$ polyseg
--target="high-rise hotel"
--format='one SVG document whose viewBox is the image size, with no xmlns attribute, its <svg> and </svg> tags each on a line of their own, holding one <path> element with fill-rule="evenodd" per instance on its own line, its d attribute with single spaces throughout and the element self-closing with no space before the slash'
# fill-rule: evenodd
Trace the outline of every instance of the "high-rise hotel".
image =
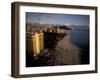
<svg viewBox="0 0 100 80">
<path fill-rule="evenodd" d="M 26 27 L 30 29 L 27 29 L 26 34 L 26 50 L 28 53 L 32 53 L 33 56 L 37 56 L 40 52 L 40 49 L 41 51 L 44 47 L 44 38 L 43 40 L 44 36 L 42 30 L 38 29 L 34 29 L 30 27 Z M 31 31 L 30 32 L 30 30 L 31 30 Z"/>
</svg>

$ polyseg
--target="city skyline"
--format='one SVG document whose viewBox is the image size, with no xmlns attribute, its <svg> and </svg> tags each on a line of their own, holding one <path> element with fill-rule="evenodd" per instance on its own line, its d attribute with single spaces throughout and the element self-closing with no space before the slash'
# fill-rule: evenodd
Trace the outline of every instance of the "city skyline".
<svg viewBox="0 0 100 80">
<path fill-rule="evenodd" d="M 82 25 L 89 26 L 89 15 L 83 15 L 69 14 L 61 14 L 47 13 L 40 13 L 26 12 L 26 22 L 35 23 L 49 24 L 60 24 L 64 25 L 62 24 L 71 25 Z"/>
</svg>

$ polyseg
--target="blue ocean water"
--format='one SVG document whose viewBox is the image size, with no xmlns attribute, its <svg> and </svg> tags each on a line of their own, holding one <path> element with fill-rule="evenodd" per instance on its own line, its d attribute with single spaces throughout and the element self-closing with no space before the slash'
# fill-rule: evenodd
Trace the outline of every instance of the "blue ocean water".
<svg viewBox="0 0 100 80">
<path fill-rule="evenodd" d="M 89 50 L 89 27 L 87 26 L 72 26 L 72 29 L 69 33 L 71 42 L 80 48 L 85 50 Z"/>
</svg>

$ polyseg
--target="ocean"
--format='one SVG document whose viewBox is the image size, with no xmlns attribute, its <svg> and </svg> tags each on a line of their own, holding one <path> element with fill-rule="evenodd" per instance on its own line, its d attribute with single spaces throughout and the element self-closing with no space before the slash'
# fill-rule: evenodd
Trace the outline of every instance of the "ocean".
<svg viewBox="0 0 100 80">
<path fill-rule="evenodd" d="M 68 35 L 69 34 L 71 42 L 82 50 L 81 59 L 81 64 L 89 64 L 89 26 L 72 26 L 71 25 L 72 29 L 73 30 L 69 31 Z"/>
<path fill-rule="evenodd" d="M 80 48 L 83 49 L 89 50 L 89 27 L 88 26 L 73 26 L 72 25 L 72 30 L 68 32 L 70 33 L 68 33 L 70 37 L 71 42 Z M 74 27 L 74 30 L 73 28 Z"/>
</svg>

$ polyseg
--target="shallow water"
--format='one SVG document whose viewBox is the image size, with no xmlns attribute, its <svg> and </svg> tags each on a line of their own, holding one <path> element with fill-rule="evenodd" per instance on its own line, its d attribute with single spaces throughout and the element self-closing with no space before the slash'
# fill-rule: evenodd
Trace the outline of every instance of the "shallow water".
<svg viewBox="0 0 100 80">
<path fill-rule="evenodd" d="M 89 27 L 87 26 L 76 26 L 73 31 L 72 29 L 69 33 L 70 38 L 71 42 L 77 46 L 82 50 L 81 59 L 82 64 L 89 64 Z M 73 25 L 73 27 L 74 27 L 74 26 Z M 81 27 L 82 27 L 82 28 L 81 29 Z"/>
</svg>

